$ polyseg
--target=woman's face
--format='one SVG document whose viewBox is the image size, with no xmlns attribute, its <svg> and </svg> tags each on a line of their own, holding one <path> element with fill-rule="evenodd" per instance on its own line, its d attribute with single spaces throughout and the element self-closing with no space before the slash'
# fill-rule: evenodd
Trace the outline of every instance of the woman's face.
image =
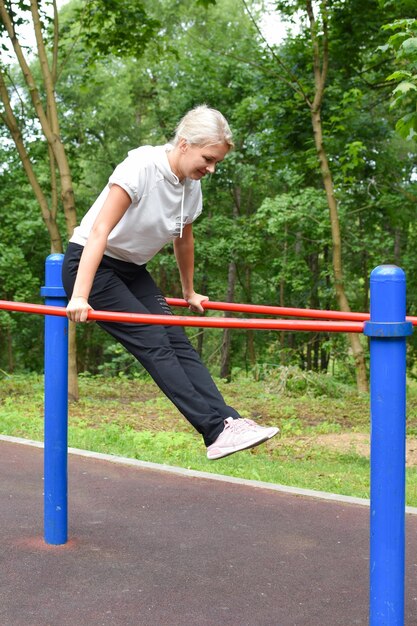
<svg viewBox="0 0 417 626">
<path fill-rule="evenodd" d="M 181 181 L 186 177 L 195 180 L 199 180 L 209 173 L 214 173 L 217 163 L 223 160 L 229 150 L 229 146 L 225 143 L 210 145 L 204 147 L 195 145 L 188 144 L 185 140 L 181 140 L 178 146 L 179 152 L 179 156 L 176 164 L 178 171 L 175 172 Z"/>
</svg>

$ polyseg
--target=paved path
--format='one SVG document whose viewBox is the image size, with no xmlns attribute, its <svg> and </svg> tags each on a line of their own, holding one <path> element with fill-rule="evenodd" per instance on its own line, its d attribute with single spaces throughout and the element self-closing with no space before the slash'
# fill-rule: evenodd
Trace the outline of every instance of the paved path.
<svg viewBox="0 0 417 626">
<path fill-rule="evenodd" d="M 1 545 L 0 626 L 351 626 L 368 624 L 368 508 L 358 505 L 325 501 L 241 485 L 165 473 L 69 455 L 69 541 L 65 546 L 49 547 L 43 542 L 42 449 L 0 441 L 1 503 Z M 417 625 L 417 515 L 407 517 L 407 569 L 406 626 Z"/>
</svg>

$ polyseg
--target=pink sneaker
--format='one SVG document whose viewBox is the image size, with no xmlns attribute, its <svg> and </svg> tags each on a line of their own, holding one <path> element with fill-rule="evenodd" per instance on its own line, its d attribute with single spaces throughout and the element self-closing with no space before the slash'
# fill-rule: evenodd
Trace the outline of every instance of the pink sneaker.
<svg viewBox="0 0 417 626">
<path fill-rule="evenodd" d="M 249 424 L 253 427 L 257 429 L 261 429 L 261 430 L 266 432 L 269 439 L 276 435 L 279 431 L 279 427 L 263 427 L 259 425 L 255 422 L 254 421 L 244 417 L 244 421 Z"/>
<path fill-rule="evenodd" d="M 259 426 L 250 420 L 242 419 L 234 419 L 230 417 L 224 420 L 225 427 L 221 434 L 217 437 L 216 441 L 207 448 L 207 458 L 213 460 L 225 457 L 239 451 L 254 447 L 266 441 L 277 433 L 279 429 L 270 429 Z M 276 430 L 276 432 L 270 434 L 269 430 Z"/>
</svg>

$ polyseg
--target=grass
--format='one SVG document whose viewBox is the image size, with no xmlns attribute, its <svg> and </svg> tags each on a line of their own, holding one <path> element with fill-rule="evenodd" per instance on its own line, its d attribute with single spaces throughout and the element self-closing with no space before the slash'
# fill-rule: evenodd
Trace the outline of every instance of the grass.
<svg viewBox="0 0 417 626">
<path fill-rule="evenodd" d="M 258 447 L 212 463 L 207 460 L 202 439 L 154 385 L 152 381 L 141 379 L 80 377 L 80 401 L 69 406 L 69 446 L 209 472 L 365 498 L 369 497 L 369 458 L 357 451 L 354 445 L 340 450 L 336 443 L 341 435 L 369 432 L 369 400 L 367 396 L 358 396 L 353 389 L 337 383 L 329 377 L 306 375 L 294 369 L 257 381 L 242 376 L 232 383 L 217 381 L 228 403 L 238 408 L 244 417 L 249 417 L 261 424 L 277 424 L 282 435 Z M 0 382 L 0 433 L 43 441 L 43 380 L 40 375 L 4 377 Z M 411 387 L 408 394 L 408 434 L 412 438 L 417 434 L 417 390 Z M 407 505 L 417 506 L 417 467 L 408 467 L 407 472 Z"/>
</svg>

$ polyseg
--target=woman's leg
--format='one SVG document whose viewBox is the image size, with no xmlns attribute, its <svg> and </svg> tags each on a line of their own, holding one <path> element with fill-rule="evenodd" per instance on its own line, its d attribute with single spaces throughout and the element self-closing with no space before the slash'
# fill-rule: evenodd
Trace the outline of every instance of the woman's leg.
<svg viewBox="0 0 417 626">
<path fill-rule="evenodd" d="M 207 448 L 208 459 L 217 459 L 260 444 L 276 434 L 279 429 L 261 427 L 248 420 L 238 418 L 238 414 L 225 404 L 213 381 L 183 333 L 173 331 L 173 327 L 147 324 L 98 323 L 121 343 L 141 362 L 165 394 L 177 407 L 203 437 Z M 143 300 L 155 311 L 157 301 L 164 310 L 166 303 L 146 269 L 104 257 L 97 271 L 89 300 L 92 307 L 98 310 L 149 313 L 149 309 L 144 305 Z M 82 248 L 70 243 L 63 265 L 63 282 L 67 295 L 71 296 Z M 138 290 L 136 282 L 140 282 L 141 301 L 136 297 L 129 287 Z M 225 418 L 226 412 L 235 414 Z"/>
<path fill-rule="evenodd" d="M 203 437 L 207 446 L 214 442 L 224 428 L 224 420 L 230 413 L 213 383 L 209 375 L 204 379 L 209 391 L 205 395 L 203 380 L 199 385 L 199 390 L 195 388 L 186 371 L 197 367 L 198 357 L 185 336 L 185 340 L 177 338 L 173 343 L 180 344 L 181 362 L 170 340 L 170 327 L 147 324 L 111 323 L 98 322 L 100 326 L 108 332 L 139 360 L 165 394 Z M 106 257 L 97 271 L 89 301 L 92 307 L 98 310 L 108 310 L 124 312 L 147 313 L 152 312 L 135 295 L 114 269 L 131 269 L 132 264 L 122 264 Z M 67 295 L 71 295 L 77 270 L 80 253 L 76 246 L 72 245 L 65 256 L 63 271 L 63 280 Z M 144 267 L 132 281 L 128 271 L 123 278 L 128 282 L 136 284 L 142 275 L 142 291 L 148 291 L 148 296 L 143 296 L 148 302 L 153 302 L 153 309 L 157 298 L 165 301 Z"/>
<path fill-rule="evenodd" d="M 183 328 L 179 326 L 165 326 L 169 341 L 183 369 L 196 391 L 204 397 L 207 403 L 224 418 L 230 417 L 239 418 L 239 413 L 232 407 L 226 404 L 223 397 L 212 378 L 208 370 L 191 344 Z M 160 290 L 155 284 L 148 273 L 147 279 L 134 281 L 128 286 L 134 294 L 151 314 L 172 315 L 172 312 Z"/>
</svg>

